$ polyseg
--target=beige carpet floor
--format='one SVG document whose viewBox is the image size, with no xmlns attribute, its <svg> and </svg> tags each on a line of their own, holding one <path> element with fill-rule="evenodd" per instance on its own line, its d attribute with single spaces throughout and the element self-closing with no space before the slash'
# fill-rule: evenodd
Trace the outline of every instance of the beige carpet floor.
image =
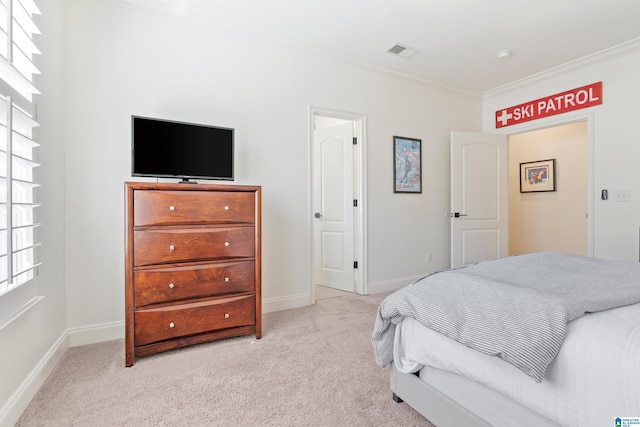
<svg viewBox="0 0 640 427">
<path fill-rule="evenodd" d="M 370 338 L 377 307 L 383 295 L 364 296 L 349 295 L 319 301 L 312 306 L 263 315 L 263 338 L 257 341 L 253 335 L 197 345 L 139 358 L 133 367 L 124 367 L 124 340 L 118 340 L 68 349 L 61 361 L 39 391 L 16 425 L 20 427 L 33 426 L 369 426 L 434 426 L 404 403 L 393 403 L 389 386 L 389 370 L 375 365 Z"/>
</svg>

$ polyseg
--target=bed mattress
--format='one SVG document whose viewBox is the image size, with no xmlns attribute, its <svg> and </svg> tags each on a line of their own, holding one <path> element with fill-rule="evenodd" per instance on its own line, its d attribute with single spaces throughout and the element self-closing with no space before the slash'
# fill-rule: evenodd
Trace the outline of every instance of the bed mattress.
<svg viewBox="0 0 640 427">
<path fill-rule="evenodd" d="M 497 392 L 495 401 L 490 405 L 498 415 L 509 410 L 501 400 L 503 396 L 557 424 L 570 427 L 598 427 L 614 425 L 615 418 L 640 416 L 640 303 L 601 312 L 587 314 L 569 324 L 566 337 L 559 354 L 549 367 L 543 381 L 538 383 L 513 366 L 496 357 L 480 353 L 427 328 L 411 318 L 404 319 L 396 329 L 394 351 L 394 363 L 398 371 L 406 373 L 417 372 L 426 366 L 464 377 Z M 464 385 L 456 391 L 455 379 L 425 370 L 420 375 L 454 399 L 465 400 Z"/>
</svg>

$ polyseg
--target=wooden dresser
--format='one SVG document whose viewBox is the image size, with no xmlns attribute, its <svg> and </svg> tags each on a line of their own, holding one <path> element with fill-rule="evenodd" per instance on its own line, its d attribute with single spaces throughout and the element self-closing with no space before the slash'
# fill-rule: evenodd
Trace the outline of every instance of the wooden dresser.
<svg viewBox="0 0 640 427">
<path fill-rule="evenodd" d="M 126 182 L 125 187 L 126 192 L 125 271 L 125 338 L 126 366 L 133 366 L 136 357 L 212 340 L 255 333 L 256 338 L 261 338 L 261 186 Z"/>
</svg>

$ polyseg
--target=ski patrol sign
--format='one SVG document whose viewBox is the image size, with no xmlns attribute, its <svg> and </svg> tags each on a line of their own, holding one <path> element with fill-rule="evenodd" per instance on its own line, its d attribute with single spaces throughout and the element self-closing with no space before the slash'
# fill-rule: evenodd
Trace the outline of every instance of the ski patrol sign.
<svg viewBox="0 0 640 427">
<path fill-rule="evenodd" d="M 602 104 L 602 82 L 595 83 L 525 103 L 499 110 L 495 112 L 495 127 L 500 128 L 546 117 L 593 106 Z"/>
</svg>

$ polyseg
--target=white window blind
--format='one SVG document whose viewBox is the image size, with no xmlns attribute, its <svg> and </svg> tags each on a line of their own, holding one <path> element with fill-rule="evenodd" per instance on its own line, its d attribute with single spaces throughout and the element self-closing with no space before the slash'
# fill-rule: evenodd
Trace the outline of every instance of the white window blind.
<svg viewBox="0 0 640 427">
<path fill-rule="evenodd" d="M 40 54 L 33 40 L 33 35 L 39 33 L 32 16 L 40 13 L 33 0 L 0 0 L 0 295 L 9 291 L 27 282 L 34 277 L 38 263 L 37 248 L 40 244 L 37 239 L 36 209 L 38 206 L 35 189 L 39 186 L 35 179 L 35 169 L 38 165 L 34 160 L 34 153 L 38 145 L 32 138 L 32 131 L 38 124 L 33 116 L 33 96 L 39 93 L 33 83 L 33 76 L 38 73 L 33 60 L 35 55 Z"/>
</svg>

